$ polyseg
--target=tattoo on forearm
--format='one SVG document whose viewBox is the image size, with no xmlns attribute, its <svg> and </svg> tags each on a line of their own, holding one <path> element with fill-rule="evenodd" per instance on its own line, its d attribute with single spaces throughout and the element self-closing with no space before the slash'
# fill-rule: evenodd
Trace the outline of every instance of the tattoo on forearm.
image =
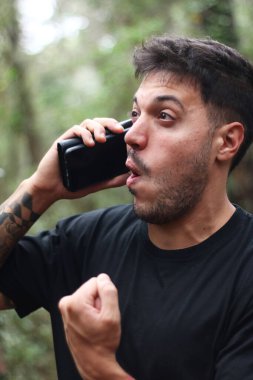
<svg viewBox="0 0 253 380">
<path fill-rule="evenodd" d="M 32 204 L 32 199 L 31 194 L 25 193 L 20 200 L 18 200 L 8 205 L 8 201 L 3 204 L 0 208 L 0 267 L 2 266 L 6 259 L 9 253 L 16 243 L 28 230 L 32 225 L 39 217 L 40 215 L 34 212 Z"/>
</svg>

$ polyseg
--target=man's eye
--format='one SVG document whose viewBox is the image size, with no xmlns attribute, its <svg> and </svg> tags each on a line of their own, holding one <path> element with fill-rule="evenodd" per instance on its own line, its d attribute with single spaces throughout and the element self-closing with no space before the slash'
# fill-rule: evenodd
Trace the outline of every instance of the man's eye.
<svg viewBox="0 0 253 380">
<path fill-rule="evenodd" d="M 161 112 L 160 114 L 160 118 L 164 120 L 175 120 L 171 115 L 165 112 Z"/>
<path fill-rule="evenodd" d="M 137 111 L 133 110 L 131 112 L 131 116 L 133 117 L 137 117 L 138 115 Z"/>
<path fill-rule="evenodd" d="M 134 120 L 138 118 L 139 117 L 139 113 L 137 111 L 133 110 L 131 112 L 131 116 L 133 120 L 134 118 Z"/>
</svg>

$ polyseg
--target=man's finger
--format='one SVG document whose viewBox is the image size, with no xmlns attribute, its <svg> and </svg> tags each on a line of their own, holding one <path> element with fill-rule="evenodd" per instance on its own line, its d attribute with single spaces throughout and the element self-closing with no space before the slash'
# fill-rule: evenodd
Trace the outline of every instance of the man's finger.
<svg viewBox="0 0 253 380">
<path fill-rule="evenodd" d="M 97 285 L 99 298 L 101 299 L 101 311 L 102 315 L 100 315 L 104 318 L 108 318 L 119 319 L 120 315 L 119 310 L 118 297 L 118 293 L 117 289 L 107 274 L 100 274 L 97 278 Z"/>
<path fill-rule="evenodd" d="M 90 279 L 74 292 L 72 295 L 63 297 L 59 302 L 59 308 L 63 316 L 67 317 L 70 313 L 72 318 L 78 317 L 79 313 L 84 305 L 94 307 L 96 298 L 98 297 L 97 279 L 93 277 Z"/>
</svg>

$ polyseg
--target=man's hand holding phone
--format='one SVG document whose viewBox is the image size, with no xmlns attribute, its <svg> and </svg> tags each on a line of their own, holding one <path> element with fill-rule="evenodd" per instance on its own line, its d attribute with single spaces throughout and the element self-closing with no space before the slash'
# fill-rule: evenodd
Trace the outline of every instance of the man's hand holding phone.
<svg viewBox="0 0 253 380">
<path fill-rule="evenodd" d="M 64 139 L 57 144 L 58 150 L 61 174 L 64 186 L 70 191 L 75 192 L 79 190 L 115 177 L 119 175 L 128 172 L 125 163 L 127 155 L 126 145 L 124 139 L 126 133 L 132 124 L 132 120 L 127 120 L 118 124 L 112 124 L 114 128 L 106 130 L 97 120 L 85 120 L 85 126 L 86 132 L 83 139 L 79 138 Z"/>
<path fill-rule="evenodd" d="M 83 121 L 80 125 L 73 126 L 57 139 L 41 161 L 37 170 L 29 180 L 34 191 L 40 192 L 43 196 L 43 200 L 51 204 L 57 200 L 62 199 L 75 199 L 103 189 L 121 186 L 125 184 L 128 174 L 126 174 L 127 169 L 116 172 L 112 170 L 112 174 L 104 176 L 106 169 L 113 169 L 121 160 L 125 163 L 126 149 L 124 141 L 125 129 L 115 119 L 107 118 L 99 118 L 91 120 L 89 119 Z M 74 179 L 74 188 L 70 188 L 63 183 L 63 167 L 59 160 L 59 145 L 72 138 L 78 138 L 85 155 L 89 155 L 90 164 L 84 156 L 79 162 L 79 154 L 74 150 L 74 154 L 67 151 L 67 157 L 74 166 L 74 172 L 69 172 L 72 167 L 68 165 L 68 174 L 73 182 Z M 123 153 L 120 161 L 117 156 L 117 148 L 119 153 L 123 146 Z M 87 168 L 92 178 L 96 176 L 96 180 L 85 179 L 88 175 Z M 102 175 L 101 180 L 97 177 L 98 169 Z M 109 164 L 105 165 L 105 163 L 110 155 Z M 127 126 L 132 125 L 129 120 Z M 112 144 L 116 150 L 113 152 Z M 121 143 L 118 144 L 118 137 Z"/>
</svg>

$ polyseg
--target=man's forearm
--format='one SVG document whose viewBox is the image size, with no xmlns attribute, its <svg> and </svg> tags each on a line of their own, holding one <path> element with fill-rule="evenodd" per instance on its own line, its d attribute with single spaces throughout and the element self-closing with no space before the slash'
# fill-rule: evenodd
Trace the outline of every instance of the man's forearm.
<svg viewBox="0 0 253 380">
<path fill-rule="evenodd" d="M 12 196 L 5 201 L 0 207 L 0 266 L 1 268 L 9 254 L 19 239 L 23 237 L 26 233 L 39 217 L 44 210 L 48 207 L 43 205 L 43 201 L 39 202 L 39 195 L 35 196 L 31 194 L 30 188 L 26 184 L 27 181 L 24 181 Z M 34 196 L 37 200 L 36 202 L 37 206 L 36 208 L 34 204 Z"/>
</svg>

